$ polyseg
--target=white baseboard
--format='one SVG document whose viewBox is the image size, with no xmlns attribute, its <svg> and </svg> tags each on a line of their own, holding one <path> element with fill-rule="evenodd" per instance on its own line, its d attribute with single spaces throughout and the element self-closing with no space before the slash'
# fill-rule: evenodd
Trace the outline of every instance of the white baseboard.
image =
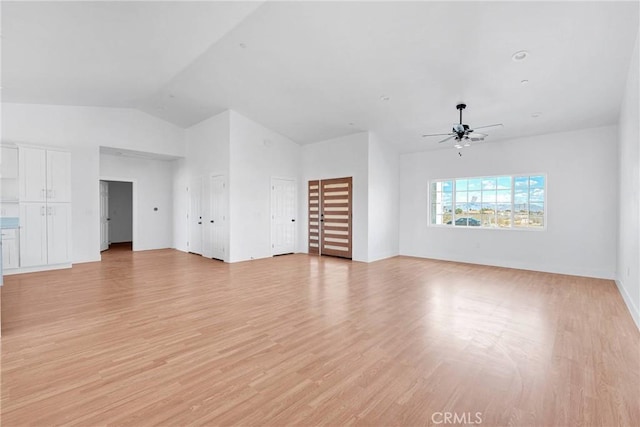
<svg viewBox="0 0 640 427">
<path fill-rule="evenodd" d="M 618 289 L 631 315 L 631 316 L 640 331 L 640 310 L 635 306 L 622 282 L 616 278 L 615 282 Z"/>
<path fill-rule="evenodd" d="M 46 271 L 64 269 L 72 268 L 71 262 L 66 264 L 47 265 L 41 266 L 27 267 L 23 267 L 15 269 L 4 270 L 2 275 L 6 276 L 27 273 L 39 272 Z"/>
</svg>

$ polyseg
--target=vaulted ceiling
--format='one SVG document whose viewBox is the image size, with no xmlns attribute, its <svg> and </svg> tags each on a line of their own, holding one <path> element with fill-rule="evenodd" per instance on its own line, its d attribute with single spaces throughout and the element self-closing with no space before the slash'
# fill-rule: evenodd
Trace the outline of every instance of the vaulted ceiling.
<svg viewBox="0 0 640 427">
<path fill-rule="evenodd" d="M 638 32 L 638 2 L 205 2 L 2 2 L 2 102 L 137 108 L 185 128 L 226 109 L 232 109 L 303 144 L 370 129 L 403 151 L 436 149 L 438 138 L 421 138 L 424 133 L 448 132 L 459 117 L 454 105 L 465 101 L 464 122 L 474 126 L 503 122 L 504 128 L 493 131 L 487 141 L 612 124 L 617 120 L 631 54 Z M 525 49 L 529 55 L 524 61 L 513 61 L 512 54 Z"/>
</svg>

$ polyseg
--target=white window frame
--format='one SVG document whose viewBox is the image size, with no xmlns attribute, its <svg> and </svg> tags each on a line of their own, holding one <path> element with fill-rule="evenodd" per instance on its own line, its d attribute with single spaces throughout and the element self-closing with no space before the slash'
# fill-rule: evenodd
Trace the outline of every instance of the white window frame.
<svg viewBox="0 0 640 427">
<path fill-rule="evenodd" d="M 546 231 L 548 224 L 548 177 L 546 173 L 519 173 L 517 174 L 489 175 L 445 178 L 429 180 L 428 184 L 427 211 L 427 221 L 429 227 L 452 229 L 496 230 L 534 232 Z M 455 225 L 456 216 L 455 209 L 456 180 L 484 179 L 488 178 L 497 179 L 506 177 L 511 178 L 511 222 L 509 227 L 492 227 L 461 225 Z M 540 176 L 544 177 L 544 198 L 543 227 L 514 227 L 515 193 L 515 179 L 521 177 L 531 177 L 534 176 Z M 432 184 L 443 181 L 452 181 L 452 224 L 437 224 L 433 223 L 432 212 Z"/>
</svg>

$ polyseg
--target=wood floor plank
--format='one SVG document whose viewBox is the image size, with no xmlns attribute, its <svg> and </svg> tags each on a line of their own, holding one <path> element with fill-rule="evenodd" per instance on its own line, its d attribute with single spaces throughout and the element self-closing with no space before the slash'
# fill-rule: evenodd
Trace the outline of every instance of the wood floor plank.
<svg viewBox="0 0 640 427">
<path fill-rule="evenodd" d="M 292 255 L 229 265 L 172 250 L 135 252 L 111 249 L 103 254 L 103 262 L 76 265 L 73 269 L 8 276 L 2 289 L 2 396 L 0 416 L 3 425 L 164 425 L 435 425 L 441 412 L 467 416 L 466 423 L 478 412 L 486 425 L 549 426 L 581 425 L 634 426 L 640 418 L 640 335 L 612 281 L 404 257 L 398 257 L 368 264 L 328 257 Z"/>
</svg>

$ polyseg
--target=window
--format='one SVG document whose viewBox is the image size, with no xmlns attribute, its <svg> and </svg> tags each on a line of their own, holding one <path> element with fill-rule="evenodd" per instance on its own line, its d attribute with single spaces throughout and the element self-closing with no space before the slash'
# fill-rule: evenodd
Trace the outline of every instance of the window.
<svg viewBox="0 0 640 427">
<path fill-rule="evenodd" d="M 431 225 L 510 229 L 543 229 L 545 225 L 545 201 L 546 179 L 544 175 L 499 176 L 437 180 L 431 182 Z"/>
</svg>

